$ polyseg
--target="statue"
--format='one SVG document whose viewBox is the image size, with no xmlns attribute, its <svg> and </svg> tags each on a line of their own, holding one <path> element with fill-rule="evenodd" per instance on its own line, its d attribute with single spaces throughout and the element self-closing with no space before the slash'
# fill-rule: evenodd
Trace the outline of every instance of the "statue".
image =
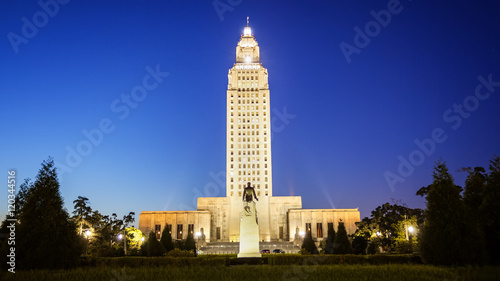
<svg viewBox="0 0 500 281">
<path fill-rule="evenodd" d="M 243 197 L 242 199 L 244 203 L 244 207 L 245 215 L 250 216 L 251 214 L 251 209 L 253 209 L 255 213 L 256 224 L 257 223 L 258 224 L 257 210 L 255 208 L 255 202 L 254 204 L 253 200 L 254 197 L 257 202 L 259 200 L 258 199 L 255 192 L 255 188 L 251 186 L 251 182 L 248 182 L 246 187 L 244 188 Z M 253 203 L 252 207 L 250 203 Z"/>
<path fill-rule="evenodd" d="M 256 205 L 257 198 L 254 187 L 252 187 L 249 181 L 247 185 L 244 189 L 242 200 L 243 202 L 243 208 L 241 216 L 240 225 L 240 242 L 239 249 L 238 258 L 255 257 L 261 257 L 261 254 L 259 250 L 259 229 Z"/>
<path fill-rule="evenodd" d="M 254 187 L 252 187 L 250 182 L 248 182 L 247 185 L 248 186 L 244 188 L 243 197 L 244 198 L 242 198 L 244 202 L 252 202 L 254 197 L 258 202 L 258 199 L 256 195 Z"/>
</svg>

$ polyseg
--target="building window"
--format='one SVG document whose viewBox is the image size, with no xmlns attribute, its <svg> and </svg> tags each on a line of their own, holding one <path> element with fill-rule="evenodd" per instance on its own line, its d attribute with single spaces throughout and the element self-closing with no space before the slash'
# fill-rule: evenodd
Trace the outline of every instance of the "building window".
<svg viewBox="0 0 500 281">
<path fill-rule="evenodd" d="M 305 230 L 306 234 L 312 235 L 311 234 L 311 223 L 306 223 L 305 226 Z"/>
<path fill-rule="evenodd" d="M 323 238 L 323 232 L 322 223 L 317 223 L 317 237 L 319 238 Z"/>
<path fill-rule="evenodd" d="M 328 231 L 331 227 L 333 230 L 334 227 L 332 222 L 327 224 L 328 228 Z"/>
<path fill-rule="evenodd" d="M 166 228 L 169 234 L 170 233 L 171 235 L 172 231 L 172 225 L 171 224 L 167 224 L 166 227 Z"/>
<path fill-rule="evenodd" d="M 177 227 L 177 239 L 182 239 L 183 227 L 183 225 L 182 224 L 178 224 Z"/>
<path fill-rule="evenodd" d="M 221 234 L 220 227 L 217 227 L 216 230 L 216 239 L 219 240 L 221 239 Z"/>
<path fill-rule="evenodd" d="M 155 229 L 156 239 L 160 239 L 161 237 L 161 225 L 155 225 Z"/>
<path fill-rule="evenodd" d="M 283 230 L 283 226 L 280 226 L 279 229 L 279 239 L 282 240 L 283 238 L 283 234 L 284 234 Z"/>
<path fill-rule="evenodd" d="M 188 234 L 192 234 L 193 236 L 194 232 L 194 224 L 188 224 Z"/>
</svg>

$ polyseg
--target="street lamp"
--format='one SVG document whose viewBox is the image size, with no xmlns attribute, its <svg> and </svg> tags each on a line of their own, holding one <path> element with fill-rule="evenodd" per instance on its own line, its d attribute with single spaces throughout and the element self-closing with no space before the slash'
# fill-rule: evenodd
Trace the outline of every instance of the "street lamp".
<svg viewBox="0 0 500 281">
<path fill-rule="evenodd" d="M 201 232 L 197 232 L 195 233 L 196 241 L 196 247 L 198 251 L 200 247 L 200 242 Z"/>
<path fill-rule="evenodd" d="M 410 233 L 413 233 L 414 231 L 414 227 L 413 226 L 409 226 L 408 229 Z"/>
<path fill-rule="evenodd" d="M 117 238 L 120 240 L 124 239 L 123 240 L 124 244 L 124 254 L 127 255 L 127 247 L 126 243 L 127 243 L 126 235 L 127 234 L 123 235 L 120 233 Z"/>
<path fill-rule="evenodd" d="M 303 231 L 299 231 L 299 234 L 303 239 L 305 235 L 305 232 Z"/>
</svg>

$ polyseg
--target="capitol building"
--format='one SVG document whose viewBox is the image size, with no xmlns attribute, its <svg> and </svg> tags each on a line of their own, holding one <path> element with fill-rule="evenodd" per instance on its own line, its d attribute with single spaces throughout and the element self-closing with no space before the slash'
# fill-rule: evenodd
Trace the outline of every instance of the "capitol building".
<svg viewBox="0 0 500 281">
<path fill-rule="evenodd" d="M 356 231 L 355 222 L 360 221 L 360 214 L 357 208 L 353 209 L 303 209 L 301 196 L 273 196 L 271 140 L 270 92 L 268 81 L 268 71 L 260 62 L 259 46 L 248 23 L 236 47 L 236 61 L 228 74 L 227 99 L 226 160 L 226 197 L 199 197 L 197 203 L 197 211 L 142 211 L 139 218 L 139 229 L 146 234 L 153 230 L 159 239 L 162 231 L 166 228 L 171 232 L 173 239 L 186 239 L 189 232 L 196 235 L 201 245 L 208 247 L 222 242 L 235 244 L 239 241 L 241 212 L 243 207 L 242 192 L 249 181 L 254 188 L 259 201 L 256 204 L 259 228 L 259 240 L 262 244 L 271 242 L 292 243 L 305 233 L 310 233 L 317 242 L 326 239 L 328 227 L 332 223 L 336 231 L 339 220 L 343 222 L 349 235 Z"/>
</svg>

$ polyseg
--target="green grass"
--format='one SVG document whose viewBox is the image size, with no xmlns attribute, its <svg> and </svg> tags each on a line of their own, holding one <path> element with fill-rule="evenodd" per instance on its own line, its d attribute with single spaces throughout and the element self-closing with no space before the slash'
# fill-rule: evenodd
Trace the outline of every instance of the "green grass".
<svg viewBox="0 0 500 281">
<path fill-rule="evenodd" d="M 286 280 L 382 280 L 386 281 L 417 280 L 438 280 L 442 281 L 467 280 L 500 280 L 500 267 L 463 267 L 451 268 L 422 265 L 400 265 L 335 265 L 301 266 L 290 265 L 284 266 L 273 266 L 267 265 L 255 266 L 209 267 L 202 266 L 190 267 L 148 267 L 126 268 L 91 267 L 63 271 L 59 270 L 49 271 L 44 270 L 20 272 L 14 274 L 6 273 L 0 276 L 0 280 L 67 280 L 82 281 L 115 280 L 119 281 L 160 280 L 215 280 L 219 281 L 228 280 L 271 280 L 275 281 Z"/>
</svg>

